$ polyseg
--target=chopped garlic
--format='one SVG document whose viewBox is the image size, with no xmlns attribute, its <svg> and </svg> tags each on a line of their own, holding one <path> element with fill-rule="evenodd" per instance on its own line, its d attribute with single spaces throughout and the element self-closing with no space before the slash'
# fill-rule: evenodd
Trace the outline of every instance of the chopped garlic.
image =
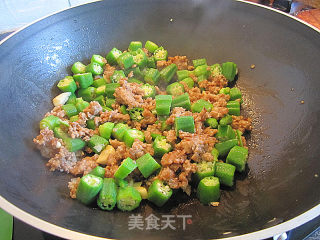
<svg viewBox="0 0 320 240">
<path fill-rule="evenodd" d="M 71 95 L 71 92 L 65 92 L 63 93 L 62 93 L 54 98 L 53 101 L 53 105 L 56 107 L 62 105 L 64 105 L 68 100 Z"/>
<path fill-rule="evenodd" d="M 96 162 L 99 164 L 107 164 L 109 156 L 113 155 L 115 154 L 115 150 L 111 145 L 107 145 L 105 149 L 101 152 Z"/>
</svg>

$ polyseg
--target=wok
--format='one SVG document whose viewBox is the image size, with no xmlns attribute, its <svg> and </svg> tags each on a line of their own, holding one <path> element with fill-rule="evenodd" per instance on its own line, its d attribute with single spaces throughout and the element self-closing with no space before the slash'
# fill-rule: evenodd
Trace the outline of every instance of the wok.
<svg viewBox="0 0 320 240">
<path fill-rule="evenodd" d="M 76 7 L 47 17 L 21 30 L 0 44 L 0 96 L 1 106 L 0 129 L 0 206 L 16 217 L 40 229 L 65 238 L 88 239 L 89 235 L 110 238 L 143 239 L 205 239 L 210 238 L 261 239 L 289 230 L 319 215 L 320 211 L 320 163 L 319 159 L 320 113 L 320 80 L 320 33 L 309 26 L 277 11 L 239 1 L 179 0 L 170 1 L 124 0 L 110 0 Z M 202 206 L 196 199 L 189 200 L 184 194 L 178 194 L 179 200 L 172 200 L 166 208 L 160 209 L 146 203 L 134 212 L 126 213 L 117 211 L 105 212 L 85 206 L 69 198 L 67 183 L 72 176 L 62 173 L 49 171 L 45 166 L 46 161 L 33 146 L 32 139 L 38 132 L 38 122 L 51 107 L 51 100 L 58 92 L 55 86 L 58 80 L 69 74 L 70 66 L 77 60 L 88 61 L 93 53 L 105 55 L 112 47 L 126 48 L 131 40 L 151 40 L 166 47 L 171 55 L 186 55 L 191 59 L 206 57 L 210 64 L 232 60 L 237 63 L 240 71 L 237 84 L 244 93 L 244 113 L 254 119 L 254 127 L 250 141 L 250 156 L 246 173 L 237 177 L 236 188 L 223 190 L 219 207 Z M 144 231 L 127 229 L 130 214 L 148 216 L 152 213 L 161 219 L 163 215 L 193 215 L 183 231 L 182 221 L 176 220 L 176 230 L 169 229 Z M 256 69 L 250 69 L 250 64 L 256 64 Z"/>
</svg>

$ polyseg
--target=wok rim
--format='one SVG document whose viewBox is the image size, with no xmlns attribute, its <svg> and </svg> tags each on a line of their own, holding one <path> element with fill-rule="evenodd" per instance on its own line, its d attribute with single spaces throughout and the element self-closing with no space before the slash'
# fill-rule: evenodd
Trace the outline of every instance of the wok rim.
<svg viewBox="0 0 320 240">
<path fill-rule="evenodd" d="M 27 212 L 19 208 L 5 199 L 5 198 L 0 195 L 0 207 L 7 212 L 18 219 L 37 229 L 62 238 L 69 239 L 87 240 L 114 239 L 95 236 L 79 232 L 62 227 L 46 221 Z M 257 231 L 232 237 L 220 238 L 218 239 L 227 240 L 237 240 L 244 239 L 250 240 L 263 239 L 287 232 L 315 218 L 320 215 L 320 204 L 317 205 L 297 216 L 280 224 Z M 49 17 L 68 10 L 84 5 L 93 4 L 104 0 L 96 0 L 92 2 L 81 4 L 51 13 L 28 24 L 21 27 L 0 41 L 0 46 L 12 37 L 30 26 Z M 300 23 L 305 25 L 320 34 L 320 30 L 312 25 L 296 17 L 276 9 L 267 6 L 252 2 L 249 2 L 245 0 L 234 0 L 238 2 L 251 5 L 269 10 L 290 18 Z"/>
</svg>

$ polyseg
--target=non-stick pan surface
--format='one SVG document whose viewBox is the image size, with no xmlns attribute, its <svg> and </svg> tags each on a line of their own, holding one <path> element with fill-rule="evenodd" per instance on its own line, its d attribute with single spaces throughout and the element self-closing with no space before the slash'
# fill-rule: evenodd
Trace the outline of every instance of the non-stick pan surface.
<svg viewBox="0 0 320 240">
<path fill-rule="evenodd" d="M 0 182 L 1 206 L 8 206 L 4 199 L 30 214 L 52 224 L 78 232 L 101 237 L 135 239 L 193 239 L 230 237 L 254 232 L 279 224 L 286 230 L 297 225 L 298 221 L 281 224 L 316 207 L 307 217 L 311 218 L 319 214 L 320 192 L 320 143 L 320 103 L 320 34 L 308 26 L 289 17 L 267 9 L 236 1 L 182 0 L 167 1 L 127 0 L 108 0 L 78 7 L 50 16 L 22 30 L 0 45 L 0 99 L 1 105 L 0 128 Z M 244 109 L 255 121 L 250 143 L 250 154 L 247 173 L 237 177 L 236 187 L 223 191 L 219 207 L 204 206 L 182 194 L 165 208 L 159 209 L 151 205 L 144 204 L 134 212 L 126 213 L 117 211 L 105 212 L 85 206 L 69 198 L 67 183 L 72 176 L 62 173 L 49 171 L 45 165 L 46 161 L 33 146 L 32 139 L 38 132 L 38 122 L 51 107 L 51 100 L 58 92 L 55 86 L 58 80 L 69 74 L 70 65 L 77 60 L 87 61 L 93 53 L 104 55 L 114 46 L 124 50 L 131 40 L 151 40 L 164 46 L 172 54 L 187 55 L 190 59 L 205 57 L 210 64 L 232 60 L 236 62 L 240 70 L 238 85 L 244 93 Z M 129 215 L 141 214 L 144 218 L 152 213 L 162 220 L 164 215 L 174 215 L 176 229 L 154 230 L 128 230 Z M 177 215 L 192 215 L 184 231 Z M 61 231 L 44 224 L 45 230 L 61 235 Z M 24 218 L 22 213 L 19 218 L 40 227 L 37 221 Z M 266 230 L 258 236 L 270 236 L 275 232 Z M 299 218 L 298 223 L 302 223 L 308 218 Z M 256 64 L 256 69 L 250 69 L 250 64 Z"/>
</svg>

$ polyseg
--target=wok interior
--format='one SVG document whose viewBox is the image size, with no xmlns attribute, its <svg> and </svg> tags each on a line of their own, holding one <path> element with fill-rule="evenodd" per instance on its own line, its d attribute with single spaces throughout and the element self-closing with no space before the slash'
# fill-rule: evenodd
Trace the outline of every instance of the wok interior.
<svg viewBox="0 0 320 240">
<path fill-rule="evenodd" d="M 44 220 L 66 228 L 93 235 L 118 238 L 125 237 L 145 239 L 161 239 L 164 235 L 168 239 L 220 238 L 252 232 L 289 220 L 320 203 L 319 193 L 320 181 L 314 174 L 320 174 L 319 143 L 320 127 L 317 120 L 320 116 L 319 95 L 317 90 L 320 86 L 319 77 L 320 47 L 319 34 L 306 26 L 282 15 L 247 4 L 231 1 L 153 1 L 139 0 L 135 1 L 109 0 L 72 9 L 50 17 L 23 30 L 0 46 L 0 67 L 1 71 L 0 92 L 1 109 L 0 126 L 1 130 L 0 145 L 0 195 L 18 207 Z M 123 213 L 118 211 L 104 212 L 84 206 L 68 197 L 67 183 L 72 176 L 57 172 L 50 172 L 45 166 L 46 161 L 33 146 L 32 139 L 38 132 L 38 122 L 51 107 L 51 99 L 57 94 L 56 83 L 68 73 L 73 62 L 80 60 L 85 62 L 94 53 L 105 55 L 112 47 L 126 48 L 131 40 L 151 40 L 164 46 L 171 55 L 186 55 L 190 59 L 206 57 L 209 64 L 231 60 L 237 63 L 240 71 L 237 84 L 244 93 L 244 107 L 246 114 L 254 119 L 254 128 L 251 136 L 247 174 L 237 175 L 236 188 L 223 190 L 219 207 L 207 207 L 181 193 L 164 208 L 159 209 L 145 203 L 135 212 Z M 140 214 L 145 217 L 152 213 L 161 218 L 163 214 L 192 215 L 192 223 L 182 230 L 182 221 L 176 221 L 177 230 L 148 231 L 128 230 L 128 217 L 132 214 Z M 256 64 L 256 69 L 250 69 L 250 64 Z"/>
</svg>

